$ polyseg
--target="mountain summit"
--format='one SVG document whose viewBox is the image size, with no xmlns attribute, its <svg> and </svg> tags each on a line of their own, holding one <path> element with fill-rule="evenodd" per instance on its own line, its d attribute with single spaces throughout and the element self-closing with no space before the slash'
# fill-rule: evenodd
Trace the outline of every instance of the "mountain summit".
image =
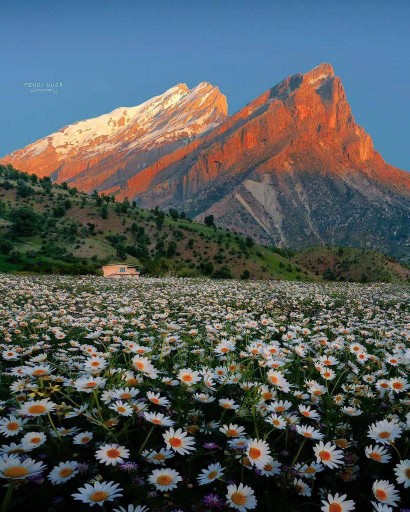
<svg viewBox="0 0 410 512">
<path fill-rule="evenodd" d="M 95 189 L 103 190 L 122 183 L 123 180 L 165 155 L 219 124 L 227 115 L 227 103 L 225 97 L 218 88 L 203 82 L 191 90 L 184 84 L 178 84 L 162 94 L 134 107 L 120 107 L 107 114 L 68 125 L 57 132 L 12 153 L 1 160 L 4 163 L 10 163 L 22 171 L 34 173 L 40 176 L 51 176 L 54 181 L 61 182 L 65 181 L 83 191 L 91 192 Z"/>
<path fill-rule="evenodd" d="M 252 101 L 234 115 L 228 117 L 225 97 L 215 88 L 205 82 L 189 92 L 185 85 L 180 85 L 134 109 L 119 109 L 102 117 L 72 125 L 3 159 L 2 163 L 12 163 L 16 168 L 41 175 L 47 171 L 56 181 L 67 181 L 84 191 L 102 190 L 119 198 L 128 198 L 145 207 L 177 208 L 200 220 L 212 213 L 217 224 L 250 235 L 261 243 L 295 247 L 322 245 L 350 245 L 367 248 L 372 247 L 403 258 L 408 253 L 409 235 L 408 231 L 410 174 L 387 164 L 374 148 L 371 138 L 355 121 L 342 84 L 330 64 L 324 63 L 306 73 L 290 76 Z M 90 122 L 90 134 L 85 130 Z"/>
</svg>

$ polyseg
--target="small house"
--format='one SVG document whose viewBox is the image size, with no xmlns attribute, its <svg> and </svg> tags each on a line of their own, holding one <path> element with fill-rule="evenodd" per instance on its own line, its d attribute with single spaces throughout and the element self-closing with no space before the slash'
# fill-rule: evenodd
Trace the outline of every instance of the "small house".
<svg viewBox="0 0 410 512">
<path fill-rule="evenodd" d="M 138 268 L 132 265 L 120 264 L 111 264 L 102 267 L 103 276 L 109 278 L 120 278 L 124 277 L 139 278 L 140 276 L 140 272 Z"/>
</svg>

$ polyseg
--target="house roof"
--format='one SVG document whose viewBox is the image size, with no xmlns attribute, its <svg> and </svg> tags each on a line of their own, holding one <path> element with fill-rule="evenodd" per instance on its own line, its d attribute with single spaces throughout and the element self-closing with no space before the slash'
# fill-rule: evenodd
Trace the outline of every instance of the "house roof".
<svg viewBox="0 0 410 512">
<path fill-rule="evenodd" d="M 136 267 L 136 265 L 132 265 L 121 263 L 113 263 L 115 264 L 111 264 L 103 265 L 104 266 L 123 266 L 127 267 L 132 268 Z"/>
</svg>

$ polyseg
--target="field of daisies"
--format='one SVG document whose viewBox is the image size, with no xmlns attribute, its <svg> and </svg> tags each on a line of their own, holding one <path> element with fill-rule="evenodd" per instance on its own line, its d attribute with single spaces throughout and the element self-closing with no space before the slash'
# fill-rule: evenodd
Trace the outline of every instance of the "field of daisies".
<svg viewBox="0 0 410 512">
<path fill-rule="evenodd" d="M 390 512 L 410 509 L 409 391 L 410 339 L 409 288 L 390 285 L 312 284 L 281 282 L 248 282 L 177 279 L 150 279 L 110 281 L 93 277 L 25 277 L 0 275 L 0 439 L 0 512 L 29 511 L 54 512 L 99 510 L 121 512 L 257 511 Z"/>
</svg>

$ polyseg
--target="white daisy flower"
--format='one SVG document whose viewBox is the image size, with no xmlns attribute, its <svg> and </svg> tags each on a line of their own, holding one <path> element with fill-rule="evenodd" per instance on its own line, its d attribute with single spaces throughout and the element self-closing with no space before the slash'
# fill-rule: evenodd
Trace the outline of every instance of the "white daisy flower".
<svg viewBox="0 0 410 512">
<path fill-rule="evenodd" d="M 246 452 L 248 458 L 251 465 L 254 465 L 258 468 L 263 468 L 266 463 L 270 462 L 271 459 L 270 454 L 270 448 L 267 442 L 262 440 L 254 439 L 248 441 Z"/>
<path fill-rule="evenodd" d="M 329 442 L 325 444 L 321 441 L 314 447 L 314 453 L 316 457 L 317 462 L 319 462 L 331 469 L 335 468 L 339 465 L 343 465 L 343 451 L 335 449 L 338 448 Z"/>
<path fill-rule="evenodd" d="M 380 445 L 375 445 L 374 447 L 371 445 L 365 448 L 365 451 L 366 457 L 380 463 L 386 463 L 390 461 L 391 460 L 391 456 L 388 452 L 386 448 Z"/>
<path fill-rule="evenodd" d="M 149 483 L 155 486 L 157 490 L 164 492 L 170 491 L 177 487 L 178 482 L 182 481 L 182 478 L 178 472 L 172 469 L 168 468 L 154 470 L 148 478 Z"/>
<path fill-rule="evenodd" d="M 28 401 L 22 404 L 21 408 L 19 413 L 24 416 L 30 416 L 35 417 L 45 415 L 49 413 L 56 408 L 56 404 L 52 402 L 48 399 L 36 401 Z"/>
<path fill-rule="evenodd" d="M 235 437 L 240 437 L 244 435 L 245 433 L 245 428 L 236 424 L 232 424 L 227 425 L 225 424 L 221 427 L 218 429 L 228 437 L 234 438 Z"/>
<path fill-rule="evenodd" d="M 227 499 L 226 503 L 230 508 L 234 508 L 240 512 L 246 512 L 247 510 L 251 510 L 256 509 L 257 501 L 254 495 L 254 490 L 250 487 L 242 484 L 236 485 L 228 485 L 226 497 Z"/>
<path fill-rule="evenodd" d="M 385 419 L 381 421 L 374 423 L 369 427 L 368 433 L 368 437 L 380 443 L 384 444 L 388 444 L 396 439 L 400 437 L 402 429 L 401 428 L 396 421 L 390 421 Z"/>
<path fill-rule="evenodd" d="M 127 508 L 121 506 L 118 508 L 113 509 L 113 512 L 148 512 L 149 510 L 149 508 L 144 505 L 138 505 L 136 506 L 132 504 L 129 504 Z"/>
<path fill-rule="evenodd" d="M 355 505 L 354 501 L 350 500 L 346 500 L 347 495 L 340 495 L 337 493 L 333 496 L 329 493 L 326 500 L 322 500 L 323 505 L 321 508 L 322 512 L 349 512 L 355 510 Z"/>
<path fill-rule="evenodd" d="M 119 400 L 117 400 L 117 401 L 109 406 L 109 408 L 119 414 L 119 415 L 127 417 L 132 416 L 133 412 L 133 411 L 132 407 L 128 404 Z"/>
<path fill-rule="evenodd" d="M 201 377 L 198 371 L 194 371 L 189 368 L 184 368 L 186 369 L 181 369 L 178 373 L 177 378 L 187 386 L 191 386 L 195 384 L 201 380 Z"/>
<path fill-rule="evenodd" d="M 173 426 L 175 423 L 171 418 L 161 413 L 158 413 L 144 412 L 144 418 L 149 422 L 155 425 L 166 427 Z"/>
<path fill-rule="evenodd" d="M 410 459 L 408 459 L 400 461 L 400 463 L 396 465 L 394 471 L 396 475 L 396 479 L 399 484 L 403 484 L 405 488 L 406 488 L 410 487 Z"/>
<path fill-rule="evenodd" d="M 181 429 L 173 430 L 175 429 L 171 428 L 162 435 L 166 443 L 167 447 L 182 455 L 187 454 L 191 451 L 195 451 L 195 447 L 193 446 L 195 442 L 194 438 L 190 436 L 188 437 L 186 432 Z"/>
<path fill-rule="evenodd" d="M 380 503 L 395 506 L 399 500 L 399 494 L 392 484 L 386 480 L 378 480 L 373 483 L 372 489 L 375 497 Z"/>
<path fill-rule="evenodd" d="M 64 483 L 68 480 L 74 477 L 78 472 L 78 463 L 75 461 L 65 461 L 67 462 L 62 462 L 53 468 L 48 477 L 52 484 L 57 484 Z"/>
<path fill-rule="evenodd" d="M 30 458 L 22 460 L 16 455 L 13 454 L 9 455 L 3 455 L 0 459 L 0 478 L 4 478 L 10 480 L 21 480 L 30 477 L 39 475 L 45 468 L 44 464 L 41 462 L 37 462 Z"/>
<path fill-rule="evenodd" d="M 78 445 L 83 445 L 87 444 L 91 441 L 93 437 L 93 433 L 89 431 L 85 431 L 78 434 L 73 437 L 73 444 Z"/>
<path fill-rule="evenodd" d="M 27 433 L 22 437 L 20 441 L 22 445 L 25 450 L 30 451 L 42 445 L 46 442 L 47 437 L 46 436 L 43 432 L 31 432 Z"/>
<path fill-rule="evenodd" d="M 95 456 L 99 462 L 108 465 L 117 465 L 125 461 L 123 460 L 129 458 L 129 450 L 122 446 L 115 444 L 105 444 L 96 451 Z"/>
<path fill-rule="evenodd" d="M 223 475 L 223 470 L 226 469 L 222 467 L 220 463 L 215 463 L 209 465 L 206 469 L 202 470 L 200 474 L 197 478 L 199 485 L 205 485 L 212 482 L 217 479 L 221 478 Z"/>
<path fill-rule="evenodd" d="M 98 482 L 98 481 L 93 484 L 85 484 L 85 487 L 79 488 L 77 493 L 72 494 L 73 498 L 87 504 L 91 506 L 97 505 L 101 506 L 108 501 L 112 501 L 117 498 L 122 496 L 122 489 L 120 488 L 118 483 L 110 482 Z"/>
<path fill-rule="evenodd" d="M 13 415 L 10 416 L 5 418 L 0 418 L 0 433 L 7 437 L 15 436 L 20 433 L 23 429 L 24 424 L 29 420 L 24 420 Z"/>
</svg>

